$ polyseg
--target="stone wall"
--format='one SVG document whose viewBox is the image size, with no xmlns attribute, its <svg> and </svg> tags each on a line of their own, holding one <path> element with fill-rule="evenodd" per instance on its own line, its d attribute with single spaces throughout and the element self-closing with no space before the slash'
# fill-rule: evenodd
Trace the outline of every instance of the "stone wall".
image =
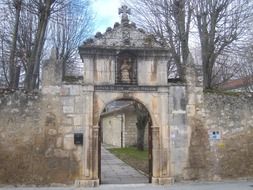
<svg viewBox="0 0 253 190">
<path fill-rule="evenodd" d="M 77 179 L 84 174 L 89 174 L 89 171 L 83 170 L 82 161 L 86 151 L 89 152 L 85 143 L 88 140 L 89 126 L 83 126 L 84 122 L 87 123 L 90 113 L 86 113 L 85 107 L 89 106 L 89 96 L 84 95 L 85 87 L 78 85 L 64 85 L 60 87 L 53 86 L 44 88 L 42 93 L 27 94 L 22 92 L 8 93 L 1 93 L 0 100 L 0 184 L 28 184 L 47 185 L 55 183 L 73 184 L 75 179 Z M 176 179 L 205 180 L 215 180 L 237 178 L 248 178 L 253 177 L 253 99 L 243 96 L 209 93 L 205 93 L 199 115 L 202 115 L 202 120 L 197 117 L 192 116 L 190 128 L 186 113 L 185 96 L 185 86 L 171 86 L 169 94 L 169 104 L 172 106 L 169 108 L 171 160 L 172 174 Z M 75 132 L 80 132 L 84 134 L 84 146 L 75 145 L 73 137 Z M 212 133 L 218 131 L 220 135 L 215 137 Z M 89 160 L 84 160 L 84 164 L 89 164 Z"/>
<path fill-rule="evenodd" d="M 123 132 L 123 137 L 122 144 L 123 142 L 123 147 L 136 146 L 137 142 L 137 129 L 136 124 L 137 120 L 135 111 L 132 109 L 127 110 L 127 109 L 121 112 L 119 111 L 115 113 L 115 112 L 110 114 L 110 113 L 104 115 L 101 120 L 102 125 L 103 137 L 103 143 L 116 146 L 121 148 L 121 129 Z M 144 146 L 148 148 L 148 125 L 145 129 L 144 136 Z"/>
<path fill-rule="evenodd" d="M 119 114 L 115 115 L 110 115 L 106 116 L 101 119 L 101 124 L 103 137 L 103 141 L 102 142 L 106 144 L 112 145 L 117 147 L 121 147 L 121 131 L 123 128 L 123 122 L 121 121 L 123 116 L 122 114 Z M 123 145 L 124 147 L 124 142 Z"/>
<path fill-rule="evenodd" d="M 189 179 L 202 179 L 215 180 L 237 178 L 253 178 L 253 161 L 252 157 L 253 155 L 253 99 L 244 96 L 219 94 L 213 93 L 206 93 L 204 96 L 204 105 L 203 122 L 196 119 L 191 132 L 191 140 L 189 150 L 189 165 L 190 169 L 188 175 Z"/>
<path fill-rule="evenodd" d="M 43 88 L 39 93 L 28 94 L 24 92 L 0 92 L 0 184 L 28 184 L 47 185 L 55 183 L 73 184 L 75 180 L 77 186 L 87 185 L 94 186 L 98 185 L 98 169 L 99 123 L 100 115 L 107 104 L 113 101 L 121 99 L 129 99 L 141 102 L 150 113 L 152 120 L 153 183 L 163 184 L 172 182 L 170 176 L 177 180 L 186 179 L 195 180 L 199 179 L 212 180 L 253 177 L 253 100 L 244 96 L 209 93 L 203 95 L 200 74 L 195 72 L 194 67 L 189 67 L 186 72 L 187 84 L 172 84 L 158 87 L 157 92 L 132 92 L 100 90 L 95 90 L 94 85 L 75 83 L 69 84 L 61 81 L 61 76 L 57 71 L 57 64 L 45 64 L 45 71 L 43 75 Z M 83 145 L 74 145 L 74 133 L 83 133 Z"/>
<path fill-rule="evenodd" d="M 57 86 L 43 89 L 48 93 L 28 94 L 22 92 L 8 93 L 2 93 L 0 99 L 0 166 L 0 184 L 29 184 L 48 185 L 54 183 L 73 184 L 75 179 L 80 175 L 81 171 L 80 163 L 82 151 L 82 147 L 74 145 L 73 135 L 75 131 L 79 131 L 82 108 L 78 107 L 80 100 L 76 93 L 80 94 L 79 89 L 75 86 L 63 86 L 60 88 Z"/>
</svg>

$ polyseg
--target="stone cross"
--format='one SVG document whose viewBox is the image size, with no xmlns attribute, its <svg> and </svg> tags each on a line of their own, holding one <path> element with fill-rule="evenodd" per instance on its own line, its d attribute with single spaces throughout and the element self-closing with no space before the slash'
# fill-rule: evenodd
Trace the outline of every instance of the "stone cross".
<svg viewBox="0 0 253 190">
<path fill-rule="evenodd" d="M 121 21 L 123 21 L 121 22 L 128 21 L 128 13 L 130 16 L 131 12 L 130 7 L 129 9 L 126 5 L 122 5 L 121 9 L 120 7 L 119 10 L 119 14 L 123 14 L 122 15 Z"/>
</svg>

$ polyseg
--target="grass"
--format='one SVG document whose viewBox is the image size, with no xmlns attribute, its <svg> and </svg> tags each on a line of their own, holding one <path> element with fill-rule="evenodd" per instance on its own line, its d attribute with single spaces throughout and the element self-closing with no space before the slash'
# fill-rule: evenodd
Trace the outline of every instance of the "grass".
<svg viewBox="0 0 253 190">
<path fill-rule="evenodd" d="M 220 95 L 234 96 L 238 96 L 243 93 L 238 92 L 230 91 L 229 91 L 218 89 L 206 89 L 205 88 L 204 93 L 212 93 Z"/>
<path fill-rule="evenodd" d="M 140 151 L 135 147 L 129 147 L 125 148 L 113 148 L 108 150 L 120 159 L 136 169 L 140 170 L 145 173 L 148 174 L 149 170 L 148 154 L 148 150 L 146 148 L 144 151 Z"/>
</svg>

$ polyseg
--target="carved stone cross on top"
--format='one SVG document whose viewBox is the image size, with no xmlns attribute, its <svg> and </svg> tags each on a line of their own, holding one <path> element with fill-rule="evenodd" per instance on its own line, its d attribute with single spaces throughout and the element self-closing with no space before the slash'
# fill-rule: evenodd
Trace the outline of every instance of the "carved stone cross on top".
<svg viewBox="0 0 253 190">
<path fill-rule="evenodd" d="M 126 5 L 122 5 L 122 6 L 123 7 L 119 8 L 119 14 L 122 14 L 121 22 L 122 20 L 122 22 L 127 21 L 128 23 L 128 13 L 130 16 L 131 12 L 130 7 L 129 9 Z"/>
</svg>

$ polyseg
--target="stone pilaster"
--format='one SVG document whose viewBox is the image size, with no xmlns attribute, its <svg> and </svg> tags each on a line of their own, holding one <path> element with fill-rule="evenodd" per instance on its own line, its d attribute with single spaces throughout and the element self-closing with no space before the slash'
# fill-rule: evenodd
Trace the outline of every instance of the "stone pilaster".
<svg viewBox="0 0 253 190">
<path fill-rule="evenodd" d="M 75 181 L 75 186 L 78 187 L 95 187 L 99 185 L 98 172 L 98 133 L 99 129 L 98 126 L 93 126 L 93 111 L 94 107 L 93 100 L 94 87 L 93 86 L 85 85 L 83 88 L 82 96 L 85 108 L 84 109 L 82 122 L 84 133 L 84 138 L 83 151 L 84 153 L 82 163 L 82 172 L 80 178 Z"/>
<path fill-rule="evenodd" d="M 163 185 L 166 184 L 172 184 L 174 181 L 172 177 L 171 179 L 170 172 L 170 168 L 166 166 L 168 166 L 169 161 L 168 157 L 169 149 L 165 149 L 161 148 L 161 142 L 160 140 L 161 136 L 160 132 L 159 127 L 154 127 L 153 125 L 152 130 L 152 154 L 153 158 L 152 163 L 153 163 L 152 167 L 152 183 L 155 184 Z"/>
</svg>

